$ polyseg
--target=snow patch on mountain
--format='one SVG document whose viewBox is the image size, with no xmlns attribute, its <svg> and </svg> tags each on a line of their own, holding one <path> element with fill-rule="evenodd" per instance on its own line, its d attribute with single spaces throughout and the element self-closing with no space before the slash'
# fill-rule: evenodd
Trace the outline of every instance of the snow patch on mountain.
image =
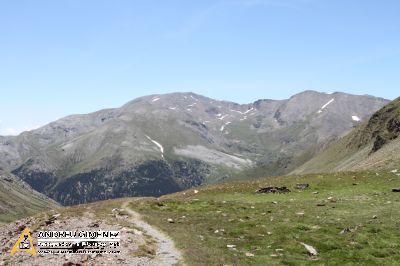
<svg viewBox="0 0 400 266">
<path fill-rule="evenodd" d="M 222 120 L 226 117 L 230 115 L 224 115 L 221 117 L 217 119 Z"/>
<path fill-rule="evenodd" d="M 246 114 L 254 110 L 253 106 L 252 108 L 244 112 L 243 114 Z"/>
<path fill-rule="evenodd" d="M 146 134 L 147 139 L 148 139 L 158 147 L 161 153 L 162 158 L 164 159 L 164 149 L 162 145 L 158 142 L 154 140 L 147 135 Z"/>
<path fill-rule="evenodd" d="M 322 113 L 322 112 L 328 105 L 332 103 L 335 99 L 331 98 L 333 99 L 330 100 L 319 109 L 317 113 Z"/>
</svg>

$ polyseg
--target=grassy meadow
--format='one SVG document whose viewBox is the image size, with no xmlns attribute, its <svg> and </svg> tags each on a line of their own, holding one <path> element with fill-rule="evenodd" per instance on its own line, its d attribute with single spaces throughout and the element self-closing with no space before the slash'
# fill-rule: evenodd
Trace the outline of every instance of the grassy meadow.
<svg viewBox="0 0 400 266">
<path fill-rule="evenodd" d="M 175 241 L 178 247 L 182 250 L 189 265 L 373 265 L 397 265 L 400 260 L 400 193 L 391 192 L 392 188 L 400 187 L 400 176 L 394 173 L 385 173 L 366 172 L 362 173 L 342 173 L 268 178 L 246 182 L 229 183 L 194 189 L 162 197 L 158 199 L 150 198 L 132 202 L 129 206 L 143 215 L 145 220 L 167 232 Z M 287 186 L 292 192 L 283 194 L 255 194 L 256 189 L 267 186 Z M 318 256 L 310 256 L 302 243 L 312 246 L 318 251 Z M 296 183 L 307 183 L 311 187 L 301 190 L 295 188 Z"/>
</svg>

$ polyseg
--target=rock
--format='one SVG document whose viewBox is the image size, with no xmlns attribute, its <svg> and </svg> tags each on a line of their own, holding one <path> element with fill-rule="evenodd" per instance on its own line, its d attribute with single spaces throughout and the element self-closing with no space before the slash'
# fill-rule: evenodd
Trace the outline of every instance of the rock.
<svg viewBox="0 0 400 266">
<path fill-rule="evenodd" d="M 199 191 L 198 190 L 194 190 L 194 194 L 197 194 Z"/>
<path fill-rule="evenodd" d="M 276 201 L 271 202 L 274 204 L 278 204 L 278 202 Z"/>
<path fill-rule="evenodd" d="M 229 244 L 228 243 L 227 248 L 236 248 L 236 245 Z"/>
<path fill-rule="evenodd" d="M 20 232 L 21 232 L 27 227 L 23 224 L 22 224 L 18 226 L 17 231 Z"/>
<path fill-rule="evenodd" d="M 378 218 L 377 215 L 373 215 L 372 219 L 377 219 Z"/>
<path fill-rule="evenodd" d="M 170 223 L 174 223 L 175 222 L 172 218 L 168 218 L 167 221 Z"/>
<path fill-rule="evenodd" d="M 254 257 L 255 255 L 253 253 L 247 252 L 245 254 L 246 257 Z"/>
<path fill-rule="evenodd" d="M 336 199 L 332 197 L 329 197 L 327 198 L 330 202 L 335 203 L 336 201 Z"/>
<path fill-rule="evenodd" d="M 351 232 L 351 229 L 347 227 L 343 229 L 340 233 L 341 234 L 343 234 Z"/>
<path fill-rule="evenodd" d="M 89 260 L 89 256 L 87 255 L 85 255 L 81 260 L 82 263 L 87 262 Z"/>
<path fill-rule="evenodd" d="M 162 202 L 157 202 L 157 204 L 156 202 L 157 206 L 162 207 L 166 205 Z"/>
<path fill-rule="evenodd" d="M 136 235 L 143 235 L 143 232 L 139 230 L 135 229 L 133 229 L 133 233 Z"/>
<path fill-rule="evenodd" d="M 319 194 L 319 192 L 318 191 L 314 191 L 313 194 Z"/>
<path fill-rule="evenodd" d="M 299 183 L 297 184 L 296 184 L 295 188 L 298 189 L 304 190 L 305 189 L 309 187 L 309 184 L 305 183 Z"/>
<path fill-rule="evenodd" d="M 305 248 L 307 250 L 309 255 L 314 257 L 315 256 L 319 255 L 318 254 L 317 250 L 314 247 L 304 243 L 301 243 Z"/>
<path fill-rule="evenodd" d="M 95 222 L 92 223 L 87 226 L 91 228 L 95 228 L 99 227 L 99 223 Z"/>
<path fill-rule="evenodd" d="M 386 141 L 382 136 L 378 135 L 377 135 L 372 148 L 372 152 L 375 152 L 379 150 L 386 142 Z"/>
<path fill-rule="evenodd" d="M 393 187 L 392 192 L 400 192 L 400 188 L 394 188 Z"/>
<path fill-rule="evenodd" d="M 261 188 L 256 191 L 256 193 L 286 193 L 291 192 L 287 187 L 283 186 L 284 187 L 267 187 Z"/>
<path fill-rule="evenodd" d="M 54 221 L 58 218 L 53 216 L 51 217 L 47 220 L 43 221 L 45 222 L 45 225 L 50 225 L 54 223 Z"/>
</svg>

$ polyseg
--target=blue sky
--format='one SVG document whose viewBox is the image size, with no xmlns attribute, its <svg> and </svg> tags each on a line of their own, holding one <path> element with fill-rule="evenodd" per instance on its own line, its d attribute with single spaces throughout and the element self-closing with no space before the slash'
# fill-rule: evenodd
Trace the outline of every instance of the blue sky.
<svg viewBox="0 0 400 266">
<path fill-rule="evenodd" d="M 152 0 L 141 1 L 105 0 L 12 1 L 0 0 L 0 134 L 12 134 L 41 125 L 70 114 L 85 113 L 108 107 L 117 107 L 132 99 L 142 95 L 180 91 L 191 91 L 211 97 L 245 103 L 261 98 L 283 99 L 306 89 L 322 91 L 342 91 L 357 94 L 369 94 L 392 99 L 399 95 L 400 67 L 400 1 L 394 0 L 203 0 L 196 1 Z"/>
</svg>

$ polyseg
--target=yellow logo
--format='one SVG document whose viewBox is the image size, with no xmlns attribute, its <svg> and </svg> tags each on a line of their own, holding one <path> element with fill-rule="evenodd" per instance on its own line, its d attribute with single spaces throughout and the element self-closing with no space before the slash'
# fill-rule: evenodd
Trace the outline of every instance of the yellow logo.
<svg viewBox="0 0 400 266">
<path fill-rule="evenodd" d="M 11 255 L 19 251 L 24 251 L 29 253 L 34 256 L 36 256 L 36 252 L 34 247 L 33 244 L 32 238 L 30 234 L 29 229 L 26 227 L 13 247 L 11 251 Z"/>
</svg>

